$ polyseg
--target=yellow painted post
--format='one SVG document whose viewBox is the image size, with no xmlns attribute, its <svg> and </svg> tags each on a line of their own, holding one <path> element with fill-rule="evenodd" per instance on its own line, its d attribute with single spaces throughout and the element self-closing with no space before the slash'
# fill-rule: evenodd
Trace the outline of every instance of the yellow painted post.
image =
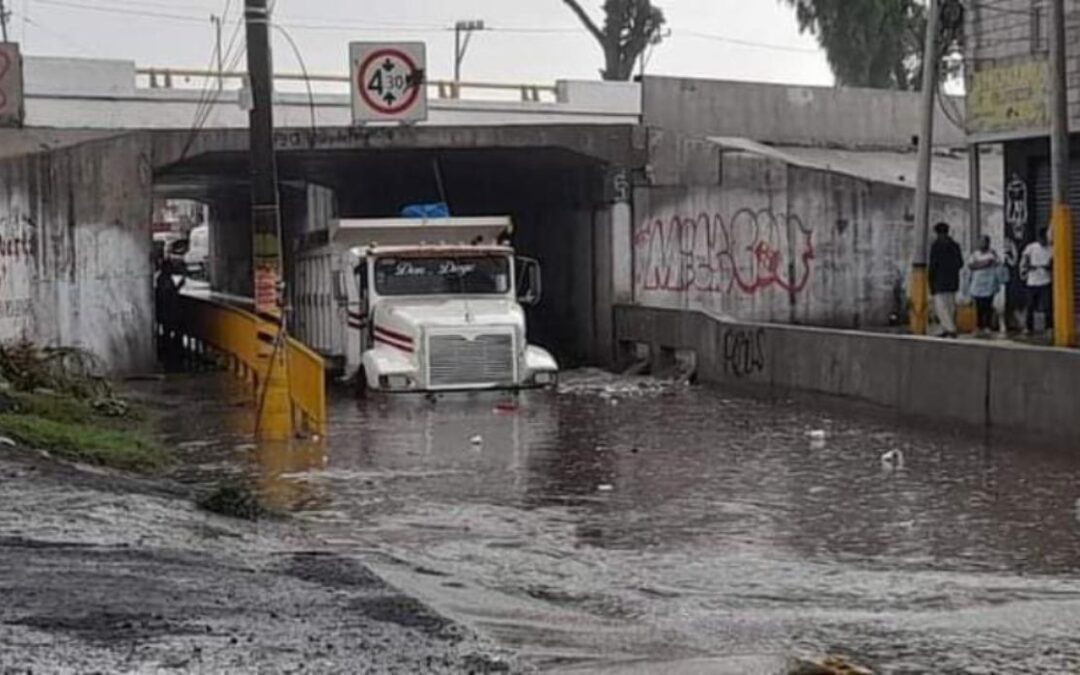
<svg viewBox="0 0 1080 675">
<path fill-rule="evenodd" d="M 937 49 L 940 3 L 936 0 L 930 0 L 928 8 L 928 21 L 925 36 L 923 69 L 922 116 L 918 147 L 918 154 L 915 217 L 915 249 L 913 256 L 910 295 L 910 332 L 916 335 L 927 335 L 929 319 L 928 268 L 927 263 L 929 231 L 932 155 L 936 89 L 933 85 L 937 80 L 939 54 Z"/>
<path fill-rule="evenodd" d="M 278 335 L 279 328 L 267 322 L 260 321 L 256 329 L 255 339 L 259 342 L 257 346 L 260 369 L 259 387 L 257 393 L 257 406 L 256 435 L 259 440 L 288 440 L 292 435 L 292 408 L 290 390 L 286 360 L 287 346 Z"/>
<path fill-rule="evenodd" d="M 1077 345 L 1077 336 L 1075 310 L 1073 237 L 1073 226 L 1070 207 L 1065 204 L 1058 204 L 1054 206 L 1051 223 L 1053 236 L 1053 281 L 1054 345 L 1060 347 L 1072 347 Z"/>
<path fill-rule="evenodd" d="M 910 310 L 909 323 L 911 333 L 915 335 L 926 335 L 929 327 L 929 297 L 928 270 L 925 263 L 913 266 L 910 288 Z"/>
</svg>

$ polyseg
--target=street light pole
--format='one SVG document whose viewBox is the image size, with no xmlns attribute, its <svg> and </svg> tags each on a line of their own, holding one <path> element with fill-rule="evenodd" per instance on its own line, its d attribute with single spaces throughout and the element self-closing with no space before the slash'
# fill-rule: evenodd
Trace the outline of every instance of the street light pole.
<svg viewBox="0 0 1080 675">
<path fill-rule="evenodd" d="M 6 9 L 4 0 L 0 0 L 0 41 L 4 42 L 8 42 L 8 37 L 7 24 L 9 15 Z"/>
<path fill-rule="evenodd" d="M 457 84 L 461 82 L 461 67 L 473 32 L 485 30 L 485 23 L 481 20 L 472 20 L 468 21 L 457 21 L 454 26 L 455 36 L 454 82 Z M 466 36 L 462 42 L 462 36 L 463 32 Z"/>
<path fill-rule="evenodd" d="M 915 215 L 916 239 L 910 290 L 911 313 L 909 318 L 911 333 L 918 335 L 927 335 L 929 322 L 928 253 L 930 198 L 933 140 L 935 95 L 937 87 L 938 66 L 939 0 L 930 0 L 923 66 L 922 89 L 922 120 L 918 148 L 918 166 Z"/>
<path fill-rule="evenodd" d="M 223 64 L 222 41 L 222 18 L 216 15 L 211 15 L 210 19 L 215 28 L 216 40 L 216 58 L 218 78 L 218 87 L 219 91 L 223 89 Z"/>
<path fill-rule="evenodd" d="M 1070 160 L 1068 118 L 1066 44 L 1066 34 L 1064 0 L 1051 0 L 1050 58 L 1051 62 L 1051 157 L 1053 206 L 1051 223 L 1053 242 L 1053 293 L 1054 345 L 1061 347 L 1075 346 L 1077 341 L 1074 286 L 1073 225 L 1069 197 L 1069 166 Z"/>
</svg>

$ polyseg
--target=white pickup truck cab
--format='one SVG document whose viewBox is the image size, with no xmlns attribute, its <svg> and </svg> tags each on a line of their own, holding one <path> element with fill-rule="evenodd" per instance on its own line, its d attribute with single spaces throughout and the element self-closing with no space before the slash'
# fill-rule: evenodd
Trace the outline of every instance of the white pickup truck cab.
<svg viewBox="0 0 1080 675">
<path fill-rule="evenodd" d="M 539 302 L 541 294 L 540 268 L 536 261 L 517 257 L 505 240 L 513 225 L 508 218 L 468 218 L 428 220 L 339 220 L 333 238 L 335 248 L 349 252 L 343 256 L 333 284 L 348 337 L 344 340 L 346 375 L 355 377 L 358 385 L 369 391 L 402 392 L 534 388 L 555 385 L 559 365 L 547 351 L 527 343 L 524 306 Z"/>
</svg>

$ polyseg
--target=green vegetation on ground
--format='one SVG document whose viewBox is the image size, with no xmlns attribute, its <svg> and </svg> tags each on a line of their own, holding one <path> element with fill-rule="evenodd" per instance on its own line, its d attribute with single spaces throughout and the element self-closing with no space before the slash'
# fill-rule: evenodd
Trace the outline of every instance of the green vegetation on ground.
<svg viewBox="0 0 1080 675">
<path fill-rule="evenodd" d="M 169 463 L 169 455 L 151 437 L 145 415 L 115 394 L 107 381 L 96 375 L 93 358 L 80 351 L 40 349 L 26 343 L 0 346 L 0 435 L 8 436 L 20 445 L 47 451 L 57 456 L 76 461 L 126 470 L 149 471 L 162 468 Z"/>
</svg>

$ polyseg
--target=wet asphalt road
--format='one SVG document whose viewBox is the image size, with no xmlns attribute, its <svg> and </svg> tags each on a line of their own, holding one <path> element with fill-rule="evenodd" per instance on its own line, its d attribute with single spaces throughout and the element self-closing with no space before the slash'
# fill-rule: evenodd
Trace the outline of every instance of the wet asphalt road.
<svg viewBox="0 0 1080 675">
<path fill-rule="evenodd" d="M 295 512 L 309 529 L 345 553 L 363 555 L 385 579 L 518 652 L 542 669 L 577 672 L 775 673 L 790 656 L 836 653 L 889 673 L 1080 673 L 1080 453 L 996 443 L 960 430 L 932 431 L 823 400 L 761 400 L 701 387 L 655 387 L 589 373 L 572 376 L 563 392 L 530 392 L 509 405 L 499 395 L 336 400 L 327 448 L 264 448 L 248 452 L 267 500 Z M 881 455 L 895 449 L 903 455 L 903 467 L 882 464 Z"/>
</svg>

